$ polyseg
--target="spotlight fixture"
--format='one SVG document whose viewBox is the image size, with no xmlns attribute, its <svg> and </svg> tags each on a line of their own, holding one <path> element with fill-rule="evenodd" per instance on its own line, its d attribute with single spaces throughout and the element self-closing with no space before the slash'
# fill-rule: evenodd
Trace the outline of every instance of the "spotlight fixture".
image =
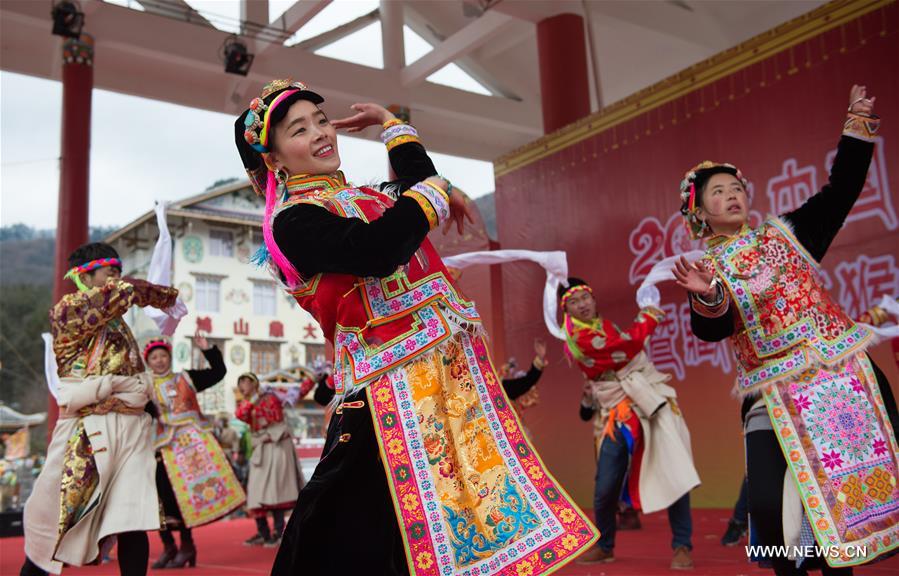
<svg viewBox="0 0 899 576">
<path fill-rule="evenodd" d="M 249 53 L 247 46 L 239 39 L 237 35 L 230 35 L 223 44 L 220 55 L 225 65 L 225 72 L 238 75 L 247 76 L 254 59 L 254 54 Z"/>
<path fill-rule="evenodd" d="M 79 5 L 73 0 L 58 0 L 53 6 L 51 13 L 53 20 L 52 34 L 76 39 L 80 37 L 84 22 L 84 14 L 80 9 Z"/>
</svg>

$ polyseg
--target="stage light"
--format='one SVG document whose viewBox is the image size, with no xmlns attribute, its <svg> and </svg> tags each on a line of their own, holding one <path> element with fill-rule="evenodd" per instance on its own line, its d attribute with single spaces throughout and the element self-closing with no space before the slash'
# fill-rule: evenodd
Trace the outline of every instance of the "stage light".
<svg viewBox="0 0 899 576">
<path fill-rule="evenodd" d="M 247 46 L 235 35 L 228 37 L 222 46 L 221 55 L 225 65 L 225 72 L 245 76 L 247 75 L 254 59 L 254 54 L 249 53 Z"/>
<path fill-rule="evenodd" d="M 59 0 L 53 6 L 51 13 L 53 20 L 53 25 L 52 34 L 76 39 L 80 37 L 84 22 L 84 13 L 80 11 L 79 5 L 72 0 Z"/>
</svg>

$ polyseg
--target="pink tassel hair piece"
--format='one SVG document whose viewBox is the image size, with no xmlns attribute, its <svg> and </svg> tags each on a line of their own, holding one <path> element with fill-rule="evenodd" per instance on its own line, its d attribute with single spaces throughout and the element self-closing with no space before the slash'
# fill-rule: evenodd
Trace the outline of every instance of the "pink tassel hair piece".
<svg viewBox="0 0 899 576">
<path fill-rule="evenodd" d="M 301 283 L 300 275 L 296 269 L 283 253 L 277 245 L 273 236 L 272 223 L 272 217 L 277 200 L 278 190 L 278 186 L 274 172 L 268 170 L 265 200 L 265 214 L 262 227 L 264 240 L 272 260 L 285 277 L 286 284 L 291 287 L 295 287 Z"/>
</svg>

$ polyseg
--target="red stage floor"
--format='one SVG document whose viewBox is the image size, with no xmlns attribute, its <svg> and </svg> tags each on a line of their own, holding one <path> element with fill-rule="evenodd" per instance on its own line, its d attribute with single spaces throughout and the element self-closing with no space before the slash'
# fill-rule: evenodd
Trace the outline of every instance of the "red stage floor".
<svg viewBox="0 0 899 576">
<path fill-rule="evenodd" d="M 255 526 L 250 520 L 242 519 L 222 522 L 195 530 L 195 538 L 199 551 L 197 568 L 178 571 L 150 571 L 150 574 L 183 574 L 187 576 L 228 576 L 268 574 L 275 554 L 274 549 L 244 547 L 240 543 L 254 532 Z M 570 564 L 555 574 L 569 576 L 633 576 L 670 576 L 676 573 L 669 570 L 670 552 L 669 544 L 670 536 L 665 512 L 643 517 L 643 530 L 619 533 L 616 549 L 617 560 L 612 564 L 589 565 Z M 773 574 L 746 563 L 744 547 L 725 548 L 718 543 L 726 524 L 729 510 L 693 510 L 694 530 L 694 557 L 695 569 L 689 574 L 723 576 Z M 0 539 L 0 576 L 16 576 L 23 559 L 23 538 Z M 868 567 L 855 569 L 855 575 L 899 575 L 899 557 Z M 98 567 L 65 569 L 64 576 L 111 576 L 117 574 L 117 565 L 113 563 Z M 160 553 L 161 547 L 158 537 L 151 535 L 151 561 Z M 339 571 L 335 570 L 333 575 L 340 576 Z"/>
</svg>

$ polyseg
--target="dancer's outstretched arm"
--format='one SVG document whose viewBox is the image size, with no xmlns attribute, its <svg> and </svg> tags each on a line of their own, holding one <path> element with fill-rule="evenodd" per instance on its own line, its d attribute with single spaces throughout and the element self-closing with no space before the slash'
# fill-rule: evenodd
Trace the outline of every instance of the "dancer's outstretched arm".
<svg viewBox="0 0 899 576">
<path fill-rule="evenodd" d="M 879 121 L 873 114 L 874 97 L 868 99 L 865 86 L 853 86 L 850 95 L 850 107 L 827 183 L 801 206 L 783 216 L 792 226 L 797 239 L 817 261 L 821 261 L 825 254 L 863 190 L 874 149 L 872 137 Z"/>
</svg>

